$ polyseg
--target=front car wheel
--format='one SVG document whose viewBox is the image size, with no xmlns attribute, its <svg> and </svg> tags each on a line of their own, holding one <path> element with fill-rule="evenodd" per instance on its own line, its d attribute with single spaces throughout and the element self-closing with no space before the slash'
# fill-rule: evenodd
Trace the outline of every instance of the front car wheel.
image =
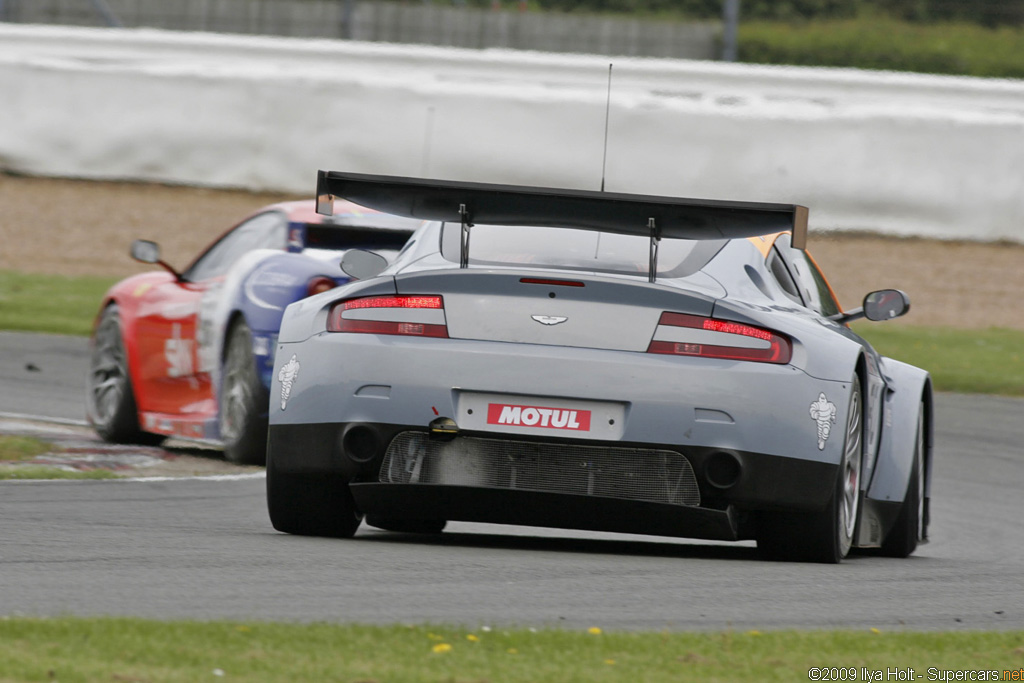
<svg viewBox="0 0 1024 683">
<path fill-rule="evenodd" d="M 162 436 L 144 432 L 140 429 L 137 406 L 129 372 L 127 354 L 122 331 L 120 313 L 117 304 L 110 304 L 102 313 L 92 336 L 90 347 L 90 361 L 86 384 L 86 409 L 89 420 L 100 437 L 109 442 L 155 444 L 163 440 Z"/>
</svg>

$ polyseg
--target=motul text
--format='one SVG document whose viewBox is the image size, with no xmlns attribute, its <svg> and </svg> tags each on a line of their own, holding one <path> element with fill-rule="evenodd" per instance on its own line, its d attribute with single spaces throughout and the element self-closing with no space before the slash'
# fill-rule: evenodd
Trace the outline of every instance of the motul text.
<svg viewBox="0 0 1024 683">
<path fill-rule="evenodd" d="M 583 410 L 561 409 L 537 406 L 495 404 L 491 403 L 488 407 L 487 424 L 582 431 L 590 431 L 591 411 Z"/>
</svg>

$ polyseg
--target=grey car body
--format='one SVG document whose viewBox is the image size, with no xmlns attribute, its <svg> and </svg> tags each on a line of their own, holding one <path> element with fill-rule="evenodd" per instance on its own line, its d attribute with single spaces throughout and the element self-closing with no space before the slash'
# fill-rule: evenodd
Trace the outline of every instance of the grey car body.
<svg viewBox="0 0 1024 683">
<path fill-rule="evenodd" d="M 910 302 L 895 289 L 871 293 L 862 309 L 843 313 L 815 263 L 803 249 L 808 211 L 800 206 L 712 201 L 320 172 L 318 192 L 324 212 L 335 195 L 390 213 L 430 219 L 383 272 L 289 306 L 281 328 L 271 389 L 267 500 L 274 528 L 292 533 L 350 537 L 362 522 L 397 531 L 438 532 L 449 519 L 729 540 L 755 539 L 768 558 L 837 562 L 855 548 L 906 557 L 926 538 L 932 453 L 932 388 L 926 371 L 881 356 L 845 324 L 861 316 L 879 320 L 904 314 Z"/>
</svg>

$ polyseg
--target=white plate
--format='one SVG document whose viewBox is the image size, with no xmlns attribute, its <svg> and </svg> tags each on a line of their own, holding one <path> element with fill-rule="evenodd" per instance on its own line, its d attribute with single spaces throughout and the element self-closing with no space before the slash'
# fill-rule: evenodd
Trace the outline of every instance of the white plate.
<svg viewBox="0 0 1024 683">
<path fill-rule="evenodd" d="M 455 419 L 461 429 L 564 438 L 607 440 L 621 440 L 627 411 L 627 403 L 594 401 L 583 399 L 544 397 L 462 391 L 456 391 L 457 415 Z"/>
</svg>

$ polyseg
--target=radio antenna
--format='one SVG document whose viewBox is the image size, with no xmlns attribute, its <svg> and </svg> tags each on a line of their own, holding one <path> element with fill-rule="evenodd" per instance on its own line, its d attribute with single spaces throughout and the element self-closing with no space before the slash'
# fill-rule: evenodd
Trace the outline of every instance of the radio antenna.
<svg viewBox="0 0 1024 683">
<path fill-rule="evenodd" d="M 613 64 L 609 63 L 606 105 L 606 113 L 605 122 L 604 141 L 601 182 L 600 191 L 604 193 L 605 189 L 606 168 L 607 156 L 610 109 L 611 84 L 612 80 L 612 72 Z"/>
</svg>

